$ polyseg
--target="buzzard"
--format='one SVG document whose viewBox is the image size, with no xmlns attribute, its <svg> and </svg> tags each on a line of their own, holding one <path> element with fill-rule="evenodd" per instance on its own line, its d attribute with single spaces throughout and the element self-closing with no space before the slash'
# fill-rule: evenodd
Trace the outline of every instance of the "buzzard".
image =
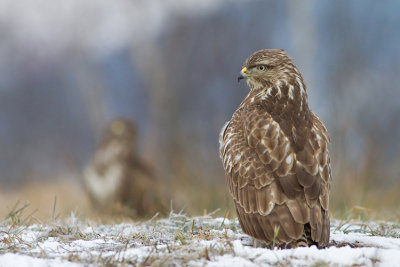
<svg viewBox="0 0 400 267">
<path fill-rule="evenodd" d="M 84 183 L 93 205 L 100 209 L 115 208 L 114 204 L 121 204 L 133 211 L 133 215 L 140 217 L 152 215 L 157 212 L 167 211 L 169 199 L 162 190 L 160 182 L 157 179 L 152 169 L 139 158 L 137 151 L 136 143 L 137 135 L 137 128 L 135 124 L 127 119 L 120 118 L 113 121 L 107 128 L 99 145 L 86 168 L 84 172 Z"/>
<path fill-rule="evenodd" d="M 246 79 L 250 91 L 221 131 L 219 139 L 220 147 L 220 156 L 223 162 L 228 186 L 234 201 L 239 221 L 244 232 L 271 247 L 275 245 L 282 248 L 316 245 L 321 248 L 328 245 L 330 232 L 330 224 L 328 207 L 331 177 L 329 150 L 330 137 L 322 121 L 310 109 L 307 102 L 306 86 L 302 76 L 293 61 L 283 49 L 268 49 L 255 52 L 245 61 L 238 80 Z"/>
</svg>

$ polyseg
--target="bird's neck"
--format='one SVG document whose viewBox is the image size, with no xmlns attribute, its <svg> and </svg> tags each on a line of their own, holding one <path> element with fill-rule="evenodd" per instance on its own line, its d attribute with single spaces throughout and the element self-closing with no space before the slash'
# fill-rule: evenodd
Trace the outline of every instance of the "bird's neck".
<svg viewBox="0 0 400 267">
<path fill-rule="evenodd" d="M 300 75 L 294 75 L 285 79 L 280 79 L 272 82 L 270 81 L 265 81 L 258 83 L 247 82 L 251 90 L 245 99 L 242 104 L 262 104 L 269 112 L 290 113 L 296 113 L 309 110 L 307 99 L 306 86 Z"/>
</svg>

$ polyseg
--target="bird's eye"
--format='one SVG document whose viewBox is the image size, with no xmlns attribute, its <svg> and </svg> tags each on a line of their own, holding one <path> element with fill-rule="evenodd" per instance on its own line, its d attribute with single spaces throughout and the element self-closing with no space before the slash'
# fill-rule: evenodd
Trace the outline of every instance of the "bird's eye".
<svg viewBox="0 0 400 267">
<path fill-rule="evenodd" d="M 267 68 L 263 65 L 259 65 L 258 67 L 257 65 L 257 69 L 260 71 L 263 71 Z"/>
</svg>

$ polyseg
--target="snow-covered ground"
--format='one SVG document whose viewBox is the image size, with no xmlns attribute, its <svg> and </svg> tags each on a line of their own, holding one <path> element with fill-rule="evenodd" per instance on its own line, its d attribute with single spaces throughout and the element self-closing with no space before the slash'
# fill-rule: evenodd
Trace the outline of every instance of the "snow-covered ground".
<svg viewBox="0 0 400 267">
<path fill-rule="evenodd" d="M 250 238 L 243 234 L 237 221 L 207 216 L 190 218 L 184 215 L 171 213 L 169 218 L 131 224 L 101 225 L 77 220 L 73 215 L 65 223 L 57 222 L 44 225 L 37 224 L 26 226 L 8 222 L 0 225 L 0 266 L 82 266 L 91 264 L 100 266 L 104 265 L 177 266 L 267 266 L 272 265 L 285 266 L 289 265 L 304 266 L 348 265 L 361 266 L 400 266 L 400 225 L 386 222 L 375 222 L 333 221 L 331 225 L 331 245 L 325 249 L 318 249 L 314 247 L 283 250 L 277 249 L 273 250 L 252 247 Z"/>
</svg>

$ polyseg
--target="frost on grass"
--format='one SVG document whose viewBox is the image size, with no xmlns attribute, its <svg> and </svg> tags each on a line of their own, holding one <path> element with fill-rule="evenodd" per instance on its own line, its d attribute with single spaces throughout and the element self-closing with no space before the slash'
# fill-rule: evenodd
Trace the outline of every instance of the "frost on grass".
<svg viewBox="0 0 400 267">
<path fill-rule="evenodd" d="M 313 265 L 317 266 L 340 265 L 372 266 L 376 264 L 384 266 L 396 266 L 400 261 L 400 226 L 392 223 L 362 222 L 347 222 L 333 221 L 331 228 L 331 243 L 328 248 L 319 250 L 315 247 L 283 250 L 273 250 L 252 247 L 250 238 L 242 233 L 238 221 L 225 218 L 214 218 L 210 215 L 190 218 L 182 214 L 171 213 L 169 218 L 127 224 L 103 225 L 77 220 L 73 215 L 65 222 L 55 222 L 44 225 L 36 224 L 26 226 L 20 222 L 10 219 L 3 221 L 0 227 L 0 266 L 49 266 L 81 266 L 92 264 L 100 266 L 104 265 L 203 266 L 262 266 Z"/>
</svg>

